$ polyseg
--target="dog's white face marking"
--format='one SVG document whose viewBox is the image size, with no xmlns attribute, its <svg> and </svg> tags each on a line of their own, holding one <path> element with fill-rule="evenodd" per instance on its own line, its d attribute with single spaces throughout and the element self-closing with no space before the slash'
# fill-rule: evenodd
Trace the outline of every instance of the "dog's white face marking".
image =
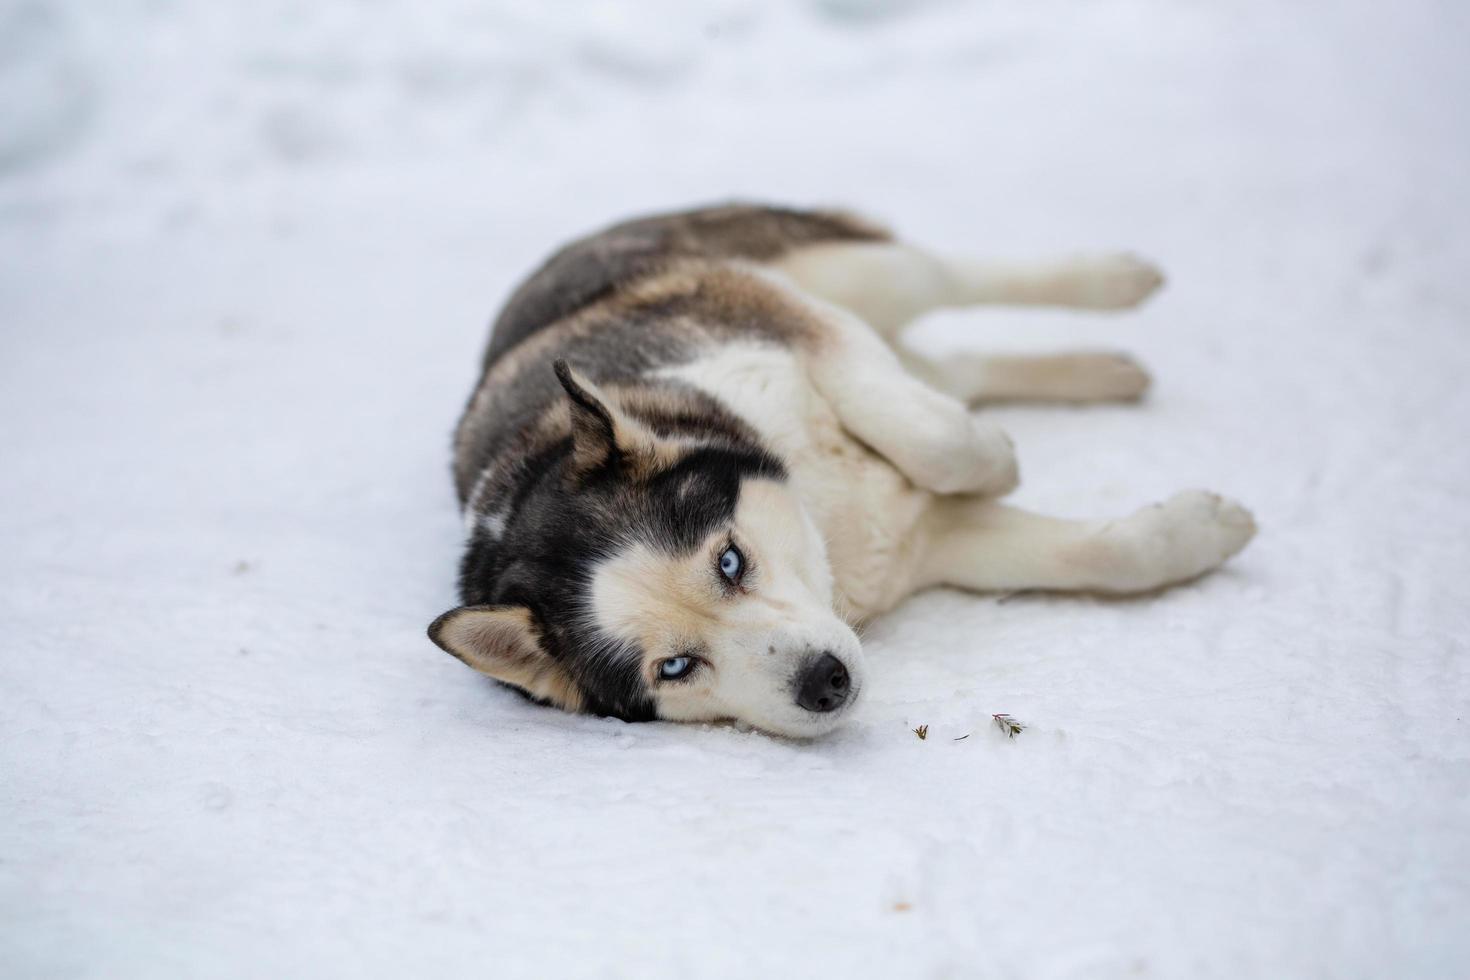
<svg viewBox="0 0 1470 980">
<path fill-rule="evenodd" d="M 833 582 L 822 538 L 792 488 L 784 482 L 750 477 L 743 482 L 732 522 L 709 536 L 689 557 L 672 558 L 645 544 L 635 544 L 595 568 L 591 593 L 598 629 L 640 651 L 644 677 L 660 718 L 683 721 L 737 720 L 773 733 L 801 737 L 819 736 L 835 727 L 856 701 L 863 682 L 862 652 L 856 635 L 833 611 Z"/>
</svg>

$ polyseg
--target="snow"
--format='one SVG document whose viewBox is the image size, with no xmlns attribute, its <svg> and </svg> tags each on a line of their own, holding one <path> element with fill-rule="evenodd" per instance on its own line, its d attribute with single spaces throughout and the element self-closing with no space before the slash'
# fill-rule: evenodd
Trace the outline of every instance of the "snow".
<svg viewBox="0 0 1470 980">
<path fill-rule="evenodd" d="M 316 0 L 215 3 L 0 1 L 0 974 L 17 977 L 300 976 L 1454 976 L 1470 961 L 1470 885 L 1469 456 L 1470 268 L 1470 15 L 1461 3 L 1086 2 L 648 1 L 635 5 Z M 1085 517 L 1120 513 L 1188 485 L 1220 489 L 1252 507 L 1262 534 L 1224 573 L 1139 601 L 928 593 L 870 627 L 867 704 L 836 736 L 805 745 L 729 728 L 632 725 L 539 710 L 477 678 L 427 643 L 423 627 L 449 604 L 461 532 L 448 477 L 448 434 L 470 386 L 489 317 L 518 277 L 558 242 L 619 216 L 729 197 L 857 205 L 929 244 L 1008 257 L 1123 246 L 1161 260 L 1171 284 L 1141 313 L 1112 317 L 990 311 L 937 317 L 918 332 L 928 348 L 1118 346 L 1138 354 L 1158 378 L 1143 407 L 998 412 L 1021 446 L 1024 505 Z M 1031 727 L 1009 741 L 989 721 L 1009 711 Z"/>
</svg>

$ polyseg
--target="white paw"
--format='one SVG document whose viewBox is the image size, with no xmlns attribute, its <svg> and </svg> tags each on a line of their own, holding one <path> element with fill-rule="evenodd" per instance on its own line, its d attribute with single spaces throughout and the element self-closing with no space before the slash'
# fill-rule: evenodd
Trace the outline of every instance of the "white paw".
<svg viewBox="0 0 1470 980">
<path fill-rule="evenodd" d="M 1182 492 L 1165 501 L 1142 510 L 1108 527 L 1101 536 L 1117 560 L 1105 587 L 1112 591 L 1140 591 L 1188 580 L 1217 567 L 1244 548 L 1257 531 L 1253 516 L 1240 504 L 1213 493 L 1195 490 Z"/>
<path fill-rule="evenodd" d="M 1082 308 L 1105 310 L 1125 309 L 1139 305 L 1163 284 L 1165 278 L 1159 268 L 1140 258 L 1124 252 L 1078 258 L 1065 276 L 1065 290 L 1071 305 Z"/>
<path fill-rule="evenodd" d="M 937 459 L 931 478 L 925 481 L 927 488 L 940 493 L 968 493 L 989 496 L 1002 496 L 1014 490 L 1019 482 L 1019 471 L 1013 442 L 1005 432 L 995 426 L 967 416 L 967 428 L 963 442 L 950 448 L 943 458 Z"/>
</svg>

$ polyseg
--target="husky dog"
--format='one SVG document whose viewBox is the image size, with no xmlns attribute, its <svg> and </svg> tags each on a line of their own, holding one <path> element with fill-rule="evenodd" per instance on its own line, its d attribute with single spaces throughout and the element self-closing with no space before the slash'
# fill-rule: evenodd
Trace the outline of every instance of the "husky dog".
<svg viewBox="0 0 1470 980">
<path fill-rule="evenodd" d="M 1220 496 L 1192 490 L 1118 520 L 1082 523 L 1033 514 L 997 503 L 1019 480 L 1012 443 L 1001 430 L 969 413 L 969 404 L 999 400 L 1103 401 L 1136 399 L 1150 380 L 1132 359 L 1103 353 L 923 360 L 896 344 L 906 323 L 935 308 L 988 304 L 1040 304 L 1092 309 L 1121 309 L 1141 302 L 1163 282 L 1154 267 L 1122 254 L 1029 265 L 997 264 L 925 252 L 848 213 L 723 206 L 626 222 L 563 248 L 517 289 L 494 325 L 478 383 L 455 433 L 454 478 L 469 530 L 458 582 L 464 605 L 440 616 L 428 629 L 432 641 L 465 663 L 547 705 L 630 720 L 737 721 L 777 734 L 809 738 L 829 731 L 852 709 L 864 686 L 864 658 L 853 627 L 926 587 L 1142 593 L 1201 575 L 1240 551 L 1255 532 L 1250 513 Z"/>
</svg>

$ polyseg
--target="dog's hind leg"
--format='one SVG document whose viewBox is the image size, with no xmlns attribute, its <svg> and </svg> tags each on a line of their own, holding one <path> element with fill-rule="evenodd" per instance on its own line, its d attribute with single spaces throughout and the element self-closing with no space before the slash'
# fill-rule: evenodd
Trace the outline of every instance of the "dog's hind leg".
<svg viewBox="0 0 1470 980">
<path fill-rule="evenodd" d="M 831 242 L 799 248 L 786 254 L 771 266 L 810 293 L 853 311 L 890 340 L 915 318 L 931 310 L 989 304 L 1069 307 L 1096 310 L 1117 310 L 1139 305 L 1163 283 L 1162 274 L 1152 265 L 1129 254 L 1113 253 L 1034 263 L 1010 263 L 937 255 L 904 243 L 888 242 Z"/>
<path fill-rule="evenodd" d="M 1215 568 L 1242 549 L 1254 535 L 1255 525 L 1250 513 L 1233 501 L 1202 491 L 1187 491 L 1119 520 L 1087 522 L 1046 517 L 979 498 L 958 496 L 935 498 L 917 529 L 914 590 L 936 585 L 947 585 L 979 591 L 1051 590 L 1138 593 L 1189 580 Z"/>
<path fill-rule="evenodd" d="M 1035 355 L 987 355 L 956 351 L 936 360 L 899 348 L 898 355 L 909 370 L 966 403 L 1025 402 L 1083 403 L 1132 401 L 1141 397 L 1150 385 L 1150 376 L 1142 366 L 1125 354 L 1102 351 L 1080 351 Z"/>
</svg>

